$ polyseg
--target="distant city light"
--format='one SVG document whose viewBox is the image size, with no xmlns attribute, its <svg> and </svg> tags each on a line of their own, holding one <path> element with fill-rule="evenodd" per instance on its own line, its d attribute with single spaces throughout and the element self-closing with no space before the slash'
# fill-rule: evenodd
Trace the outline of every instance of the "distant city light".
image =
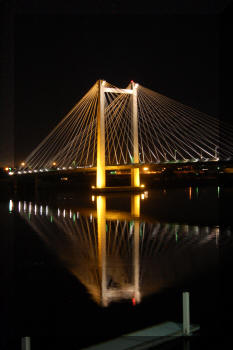
<svg viewBox="0 0 233 350">
<path fill-rule="evenodd" d="M 25 162 L 23 162 L 22 161 L 21 166 L 25 166 Z"/>
<path fill-rule="evenodd" d="M 143 169 L 144 171 L 148 171 L 150 169 L 148 167 L 144 167 Z"/>
<path fill-rule="evenodd" d="M 146 186 L 143 184 L 141 184 L 141 188 L 144 188 Z"/>
</svg>

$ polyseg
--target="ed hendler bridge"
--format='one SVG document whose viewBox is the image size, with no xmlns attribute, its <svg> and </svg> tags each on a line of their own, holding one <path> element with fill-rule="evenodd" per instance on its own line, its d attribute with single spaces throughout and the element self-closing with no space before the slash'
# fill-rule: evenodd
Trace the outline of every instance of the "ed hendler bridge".
<svg viewBox="0 0 233 350">
<path fill-rule="evenodd" d="M 233 160 L 233 127 L 221 122 L 221 130 L 219 120 L 146 88 L 132 81 L 125 89 L 118 88 L 103 80 L 98 80 L 85 95 L 25 160 L 19 169 L 14 174 L 25 174 L 55 171 L 61 171 L 96 170 L 96 189 L 106 189 L 106 170 L 121 169 L 131 169 L 131 188 L 140 188 L 140 167 L 149 164 L 156 164 L 223 161 Z"/>
</svg>

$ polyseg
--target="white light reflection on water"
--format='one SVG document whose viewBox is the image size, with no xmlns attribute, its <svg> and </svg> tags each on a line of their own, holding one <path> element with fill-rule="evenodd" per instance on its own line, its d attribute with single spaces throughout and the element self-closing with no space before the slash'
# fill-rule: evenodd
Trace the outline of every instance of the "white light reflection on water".
<svg viewBox="0 0 233 350">
<path fill-rule="evenodd" d="M 13 202 L 11 199 L 9 202 L 9 212 L 12 212 L 13 208 Z"/>
</svg>

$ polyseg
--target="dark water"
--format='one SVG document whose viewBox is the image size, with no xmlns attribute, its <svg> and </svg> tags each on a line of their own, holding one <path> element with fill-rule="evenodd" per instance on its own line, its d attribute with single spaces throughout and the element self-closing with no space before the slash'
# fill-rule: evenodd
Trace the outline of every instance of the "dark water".
<svg viewBox="0 0 233 350">
<path fill-rule="evenodd" d="M 105 197 L 94 197 L 90 194 L 59 193 L 35 198 L 15 198 L 0 203 L 1 231 L 1 264 L 2 268 L 1 308 L 1 329 L 6 343 L 7 338 L 11 340 L 11 346 L 16 346 L 18 339 L 24 335 L 32 336 L 33 349 L 40 349 L 56 342 L 63 346 L 77 349 L 168 320 L 182 322 L 182 291 L 186 290 L 190 291 L 190 302 L 191 322 L 201 325 L 201 335 L 212 337 L 225 335 L 224 330 L 231 331 L 232 291 L 230 284 L 232 273 L 232 227 L 233 223 L 231 205 L 233 188 L 215 187 L 191 187 L 175 189 L 159 189 L 139 195 L 109 195 Z"/>
</svg>

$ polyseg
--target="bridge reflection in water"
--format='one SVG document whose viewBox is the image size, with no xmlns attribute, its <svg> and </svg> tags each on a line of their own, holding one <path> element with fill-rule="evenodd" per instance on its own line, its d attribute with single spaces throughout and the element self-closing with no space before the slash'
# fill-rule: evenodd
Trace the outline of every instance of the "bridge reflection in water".
<svg viewBox="0 0 233 350">
<path fill-rule="evenodd" d="M 55 209 L 29 202 L 10 202 L 9 211 L 16 210 L 38 234 L 50 249 L 55 253 L 62 264 L 84 285 L 94 301 L 103 306 L 107 306 L 114 301 L 131 300 L 134 305 L 140 302 L 143 297 L 151 295 L 169 287 L 180 286 L 203 273 L 216 266 L 218 257 L 217 249 L 219 230 L 219 226 L 204 226 L 161 222 L 140 216 L 140 195 L 131 195 L 131 212 L 108 211 L 106 207 L 106 196 L 97 196 L 96 201 L 97 210 L 72 210 L 61 208 Z"/>
</svg>

